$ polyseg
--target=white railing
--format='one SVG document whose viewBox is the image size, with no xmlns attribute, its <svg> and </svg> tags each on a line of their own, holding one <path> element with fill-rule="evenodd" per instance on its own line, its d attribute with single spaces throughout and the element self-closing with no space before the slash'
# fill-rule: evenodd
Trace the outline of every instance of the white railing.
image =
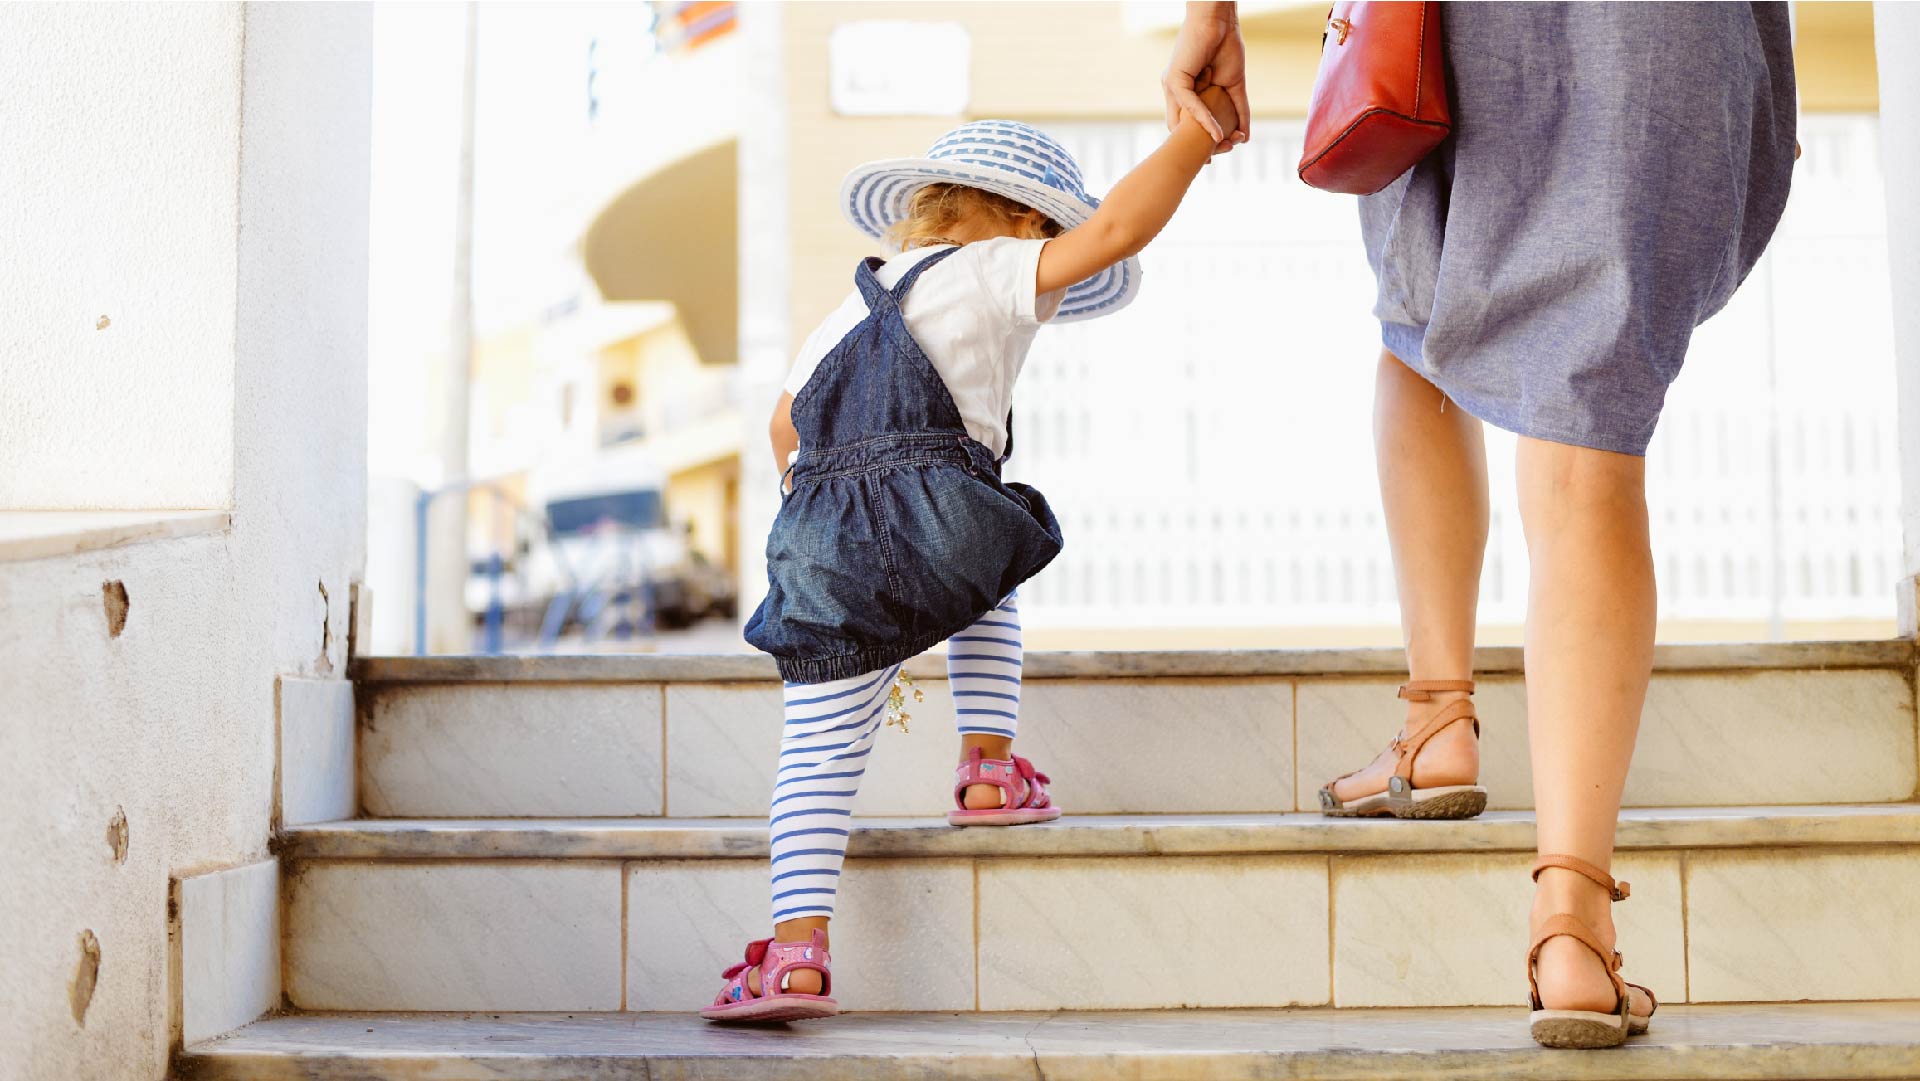
<svg viewBox="0 0 1920 1081">
<path fill-rule="evenodd" d="M 1068 552 L 1024 591 L 1034 623 L 1061 627 L 1261 626 L 1383 624 L 1395 621 L 1391 569 L 1375 490 L 1370 398 L 1378 329 L 1369 316 L 1373 295 L 1352 200 L 1310 191 L 1293 179 L 1299 126 L 1267 121 L 1258 140 L 1213 163 L 1167 231 L 1145 255 L 1146 288 L 1126 315 L 1043 332 L 1020 384 L 1013 475 L 1046 489 L 1061 514 Z M 1648 458 L 1663 617 L 1788 621 L 1887 617 L 1898 568 L 1897 470 L 1884 216 L 1873 118 L 1807 117 L 1793 203 L 1768 256 L 1727 310 L 1701 329 Z M 1494 520 L 1481 606 L 1486 622 L 1518 622 L 1525 604 L 1526 561 L 1512 491 L 1512 436 L 1489 431 Z M 1159 141 L 1155 124 L 1050 125 L 1079 157 L 1094 187 L 1105 187 Z"/>
</svg>

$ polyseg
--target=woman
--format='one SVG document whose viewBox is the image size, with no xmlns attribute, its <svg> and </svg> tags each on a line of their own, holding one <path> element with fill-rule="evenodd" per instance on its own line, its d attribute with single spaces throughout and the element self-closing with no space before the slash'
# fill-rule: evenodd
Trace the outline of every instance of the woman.
<svg viewBox="0 0 1920 1081">
<path fill-rule="evenodd" d="M 1695 326 L 1721 308 L 1757 260 L 1784 209 L 1795 150 L 1795 95 L 1785 3 L 1447 3 L 1440 7 L 1455 136 L 1387 189 L 1360 200 L 1363 239 L 1379 286 L 1374 313 L 1383 327 L 1374 412 L 1377 456 L 1411 677 L 1402 732 L 1375 761 L 1322 789 L 1325 813 L 1467 818 L 1483 809 L 1470 669 L 1479 578 L 1489 525 L 1482 421 L 1518 433 L 1518 497 L 1531 567 L 1526 636 L 1527 703 L 1538 832 L 1529 968 L 1533 1036 L 1547 1046 L 1610 1047 L 1647 1028 L 1653 996 L 1620 980 L 1609 903 L 1626 895 L 1608 874 L 1622 792 L 1651 670 L 1656 608 L 1642 457 Z M 1245 62 L 1233 3 L 1190 3 L 1164 83 L 1170 119 L 1184 112 L 1209 125 L 1191 90 L 1201 71 L 1229 91 L 1240 115 L 1237 131 L 1207 127 L 1225 148 L 1248 137 Z"/>
</svg>

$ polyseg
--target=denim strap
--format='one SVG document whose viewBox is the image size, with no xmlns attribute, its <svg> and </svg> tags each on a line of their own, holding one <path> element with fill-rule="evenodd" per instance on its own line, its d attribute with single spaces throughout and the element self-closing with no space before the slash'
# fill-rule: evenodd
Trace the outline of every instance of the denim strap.
<svg viewBox="0 0 1920 1081">
<path fill-rule="evenodd" d="M 902 303 L 920 275 L 928 269 L 960 250 L 960 246 L 952 246 L 921 260 L 907 271 L 892 289 L 891 295 L 896 304 Z"/>
<path fill-rule="evenodd" d="M 957 251 L 959 247 L 950 247 L 918 262 L 908 270 L 890 291 L 881 286 L 876 273 L 886 262 L 874 256 L 864 259 L 856 270 L 856 284 L 871 313 L 881 313 L 883 300 L 897 308 L 923 272 Z"/>
</svg>

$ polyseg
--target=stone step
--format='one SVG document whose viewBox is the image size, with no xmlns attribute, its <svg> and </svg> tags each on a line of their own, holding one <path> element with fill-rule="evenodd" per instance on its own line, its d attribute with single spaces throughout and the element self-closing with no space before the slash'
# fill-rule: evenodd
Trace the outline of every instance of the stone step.
<svg viewBox="0 0 1920 1081">
<path fill-rule="evenodd" d="M 780 730 L 780 691 L 769 660 L 759 656 L 641 657 L 370 658 L 359 661 L 361 811 L 383 817 L 658 816 L 756 816 L 765 811 Z M 1027 659 L 1020 748 L 1055 779 L 1053 790 L 1064 807 L 1090 814 L 1268 813 L 1315 809 L 1318 785 L 1371 759 L 1399 727 L 1402 710 L 1393 693 L 1404 663 L 1398 650 L 1033 653 Z M 1629 807 L 1904 802 L 1917 794 L 1914 645 L 1896 641 L 1661 647 L 1626 798 Z M 956 747 L 942 659 L 928 655 L 908 665 L 928 685 L 909 734 L 883 731 L 855 808 L 864 816 L 938 815 L 948 808 Z M 1528 809 L 1532 798 L 1518 649 L 1479 650 L 1484 781 L 1495 809 Z"/>
<path fill-rule="evenodd" d="M 1015 829 L 957 829 L 938 818 L 871 818 L 854 820 L 849 852 L 855 858 L 1225 855 L 1233 854 L 1531 852 L 1536 845 L 1532 812 L 1500 811 L 1463 821 L 1399 822 L 1390 820 L 1329 818 L 1317 813 L 1189 815 L 1068 815 L 1053 823 Z M 311 824 L 282 830 L 278 854 L 291 859 L 499 860 L 504 859 L 764 859 L 769 851 L 767 826 L 762 819 L 364 819 Z M 1621 816 L 1616 845 L 1621 850 L 1862 845 L 1920 845 L 1920 803 L 1893 804 L 1627 809 Z"/>
<path fill-rule="evenodd" d="M 687 1014 L 290 1015 L 261 1020 L 228 1036 L 192 1046 L 180 1057 L 180 1075 L 190 1081 L 499 1081 L 674 1081 L 699 1078 L 751 1078 L 757 1081 L 1045 1078 L 1052 1081 L 1265 1081 L 1269 1079 L 1559 1079 L 1920 1078 L 1920 1003 L 1662 1006 L 1651 1033 L 1616 1051 L 1585 1053 L 1544 1050 L 1531 1044 L 1518 1009 L 1148 1011 L 1115 1013 L 857 1014 L 770 1030 L 719 1027 Z"/>
<path fill-rule="evenodd" d="M 850 1009 L 953 1011 L 1210 1007 L 1506 1005 L 1520 1002 L 1532 824 L 1527 814 L 1497 812 L 1469 822 L 1326 821 L 1316 815 L 1072 816 L 1050 826 L 956 831 L 935 820 L 858 822 L 833 935 L 841 1001 Z M 287 998 L 307 1010 L 684 1010 L 701 1003 L 746 941 L 767 933 L 765 838 L 757 821 L 374 821 L 305 825 L 284 831 Z M 1614 910 L 1631 973 L 1670 1003 L 1920 999 L 1920 804 L 1825 807 L 1638 810 L 1623 815 L 1615 873 L 1633 883 L 1633 899 Z"/>
</svg>

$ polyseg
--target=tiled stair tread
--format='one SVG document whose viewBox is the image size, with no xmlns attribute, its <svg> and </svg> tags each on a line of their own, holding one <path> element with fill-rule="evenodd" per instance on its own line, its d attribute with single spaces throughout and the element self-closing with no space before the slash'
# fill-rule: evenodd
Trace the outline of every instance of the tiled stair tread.
<svg viewBox="0 0 1920 1081">
<path fill-rule="evenodd" d="M 940 819 L 856 819 L 849 852 L 863 857 L 1126 856 L 1207 854 L 1524 851 L 1534 847 L 1533 813 L 1509 810 L 1458 822 L 1332 819 L 1314 813 L 1262 814 L 1068 816 L 1055 823 L 1013 828 L 952 828 Z M 767 855 L 766 827 L 758 819 L 358 819 L 287 828 L 279 838 L 280 854 L 294 858 L 368 859 L 743 858 Z M 1897 804 L 1630 809 L 1621 814 L 1617 843 L 1623 849 L 1644 849 L 1883 844 L 1920 844 L 1920 803 Z"/>
<path fill-rule="evenodd" d="M 539 682 L 720 682 L 773 680 L 774 662 L 765 655 L 742 653 L 702 655 L 489 656 L 373 656 L 355 660 L 351 675 L 359 683 Z M 1252 677 L 1404 674 L 1405 653 L 1398 649 L 1317 649 L 1154 651 L 1035 651 L 1025 655 L 1026 678 Z M 1655 671 L 1911 667 L 1916 659 L 1915 642 L 1901 639 L 1834 642 L 1673 644 L 1655 647 Z M 1475 651 L 1474 668 L 1481 676 L 1521 672 L 1522 656 L 1519 647 L 1485 647 Z M 939 656 L 923 656 L 908 664 L 907 671 L 918 678 L 944 679 L 944 662 Z"/>
<path fill-rule="evenodd" d="M 1545 1050 L 1532 1045 L 1517 1009 L 1269 1010 L 990 1014 L 855 1014 L 773 1030 L 715 1027 L 690 1014 L 330 1014 L 276 1016 L 186 1050 L 180 1075 L 192 1081 L 414 1081 L 478 1081 L 506 1077 L 529 1081 L 751 1077 L 758 1081 L 817 1078 L 851 1081 L 898 1077 L 1088 1079 L 1371 1079 L 1383 1077 L 1484 1079 L 1909 1078 L 1920 1076 L 1920 1002 L 1662 1007 L 1651 1034 L 1615 1051 L 1584 1053 Z"/>
</svg>

